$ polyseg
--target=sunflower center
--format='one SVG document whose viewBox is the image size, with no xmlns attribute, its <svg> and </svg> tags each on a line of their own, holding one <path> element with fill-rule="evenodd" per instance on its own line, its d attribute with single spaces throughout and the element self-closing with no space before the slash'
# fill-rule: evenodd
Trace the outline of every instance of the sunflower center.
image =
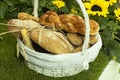
<svg viewBox="0 0 120 80">
<path fill-rule="evenodd" d="M 102 8 L 100 6 L 96 5 L 92 6 L 91 10 L 94 11 L 102 11 Z"/>
<path fill-rule="evenodd" d="M 104 0 L 107 1 L 111 1 L 109 0 Z"/>
</svg>

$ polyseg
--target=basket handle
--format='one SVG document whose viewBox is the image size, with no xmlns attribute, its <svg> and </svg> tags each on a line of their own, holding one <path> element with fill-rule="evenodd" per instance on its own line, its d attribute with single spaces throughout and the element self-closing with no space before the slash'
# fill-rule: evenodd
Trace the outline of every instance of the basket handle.
<svg viewBox="0 0 120 80">
<path fill-rule="evenodd" d="M 89 19 L 88 15 L 86 11 L 83 3 L 82 0 L 76 0 L 80 7 L 83 15 L 84 17 L 85 25 L 86 27 L 85 38 L 82 49 L 83 54 L 85 52 L 86 53 L 88 47 L 89 39 L 89 33 L 90 35 L 89 31 L 90 33 L 90 28 Z"/>
<path fill-rule="evenodd" d="M 36 17 L 38 17 L 38 0 L 34 0 L 34 5 L 33 9 L 34 7 L 33 11 L 33 15 Z"/>
<path fill-rule="evenodd" d="M 84 16 L 85 26 L 86 30 L 85 34 L 85 38 L 82 49 L 83 61 L 83 68 L 87 70 L 88 69 L 89 69 L 88 56 L 87 48 L 88 48 L 89 41 L 89 37 L 90 33 L 89 34 L 90 30 L 89 17 L 87 13 L 83 3 L 82 0 L 76 0 L 80 7 L 83 15 Z"/>
</svg>

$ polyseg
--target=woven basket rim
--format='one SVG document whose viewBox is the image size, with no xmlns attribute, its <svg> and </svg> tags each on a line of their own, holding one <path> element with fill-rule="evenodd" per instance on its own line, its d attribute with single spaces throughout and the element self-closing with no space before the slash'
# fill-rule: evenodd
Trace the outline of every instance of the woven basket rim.
<svg viewBox="0 0 120 80">
<path fill-rule="evenodd" d="M 47 56 L 54 57 L 58 57 L 58 58 L 62 56 L 73 56 L 77 54 L 81 54 L 82 52 L 82 51 L 74 53 L 68 53 L 55 55 L 48 53 L 44 53 L 33 50 L 24 45 L 20 39 L 19 38 L 17 39 L 20 45 L 21 44 L 24 48 L 24 49 L 38 55 Z M 86 50 L 89 50 L 93 48 L 94 46 L 95 48 L 98 43 L 102 43 L 101 38 L 99 33 L 95 36 L 97 36 L 98 40 L 96 43 Z M 29 54 L 28 52 L 27 54 Z"/>
</svg>

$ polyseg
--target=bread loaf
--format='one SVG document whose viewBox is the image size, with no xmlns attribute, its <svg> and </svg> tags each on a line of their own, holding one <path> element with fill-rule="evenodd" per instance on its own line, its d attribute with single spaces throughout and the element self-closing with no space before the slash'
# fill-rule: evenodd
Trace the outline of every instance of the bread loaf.
<svg viewBox="0 0 120 80">
<path fill-rule="evenodd" d="M 75 33 L 67 33 L 67 35 L 66 35 L 68 39 L 74 46 L 78 46 L 82 44 L 82 40 L 81 36 Z"/>
<path fill-rule="evenodd" d="M 31 31 L 30 36 L 31 39 L 40 46 L 50 52 L 54 54 L 59 54 L 72 53 L 74 48 L 73 47 L 63 34 L 59 33 L 60 32 L 55 32 L 48 29 L 43 29 L 43 30 L 39 28 L 40 29 L 35 29 Z M 42 33 L 39 33 L 40 32 Z"/>
</svg>

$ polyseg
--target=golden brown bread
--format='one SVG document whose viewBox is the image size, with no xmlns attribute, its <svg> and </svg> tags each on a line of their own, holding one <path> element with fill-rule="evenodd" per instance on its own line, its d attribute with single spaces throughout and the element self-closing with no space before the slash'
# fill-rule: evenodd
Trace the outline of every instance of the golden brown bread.
<svg viewBox="0 0 120 80">
<path fill-rule="evenodd" d="M 25 28 L 25 29 L 30 30 L 34 28 L 40 27 L 40 24 L 32 20 L 24 20 L 16 19 L 12 19 L 10 20 L 9 20 L 7 24 L 8 24 L 8 30 L 11 31 L 18 31 L 18 32 L 14 32 L 13 35 L 17 37 L 19 36 L 20 38 L 20 34 L 19 33 L 21 30 Z"/>
<path fill-rule="evenodd" d="M 75 33 L 67 33 L 66 37 L 67 37 L 68 39 L 74 46 L 78 46 L 82 44 L 82 40 L 81 36 Z"/>
<path fill-rule="evenodd" d="M 63 24 L 64 26 L 65 24 L 65 26 L 64 30 L 68 32 L 73 32 L 76 33 L 76 32 L 80 34 L 84 35 L 86 30 L 85 29 L 85 22 L 84 21 L 80 16 L 76 15 L 66 14 L 61 14 L 63 15 L 59 15 L 60 19 Z M 99 30 L 99 26 L 97 22 L 93 20 L 90 20 L 90 35 L 95 35 Z M 66 24 L 71 24 L 69 25 Z M 73 31 L 71 31 L 71 30 L 72 30 Z"/>
<path fill-rule="evenodd" d="M 74 53 L 81 51 L 82 51 L 82 48 L 83 44 L 79 46 L 74 49 L 73 52 Z"/>
<path fill-rule="evenodd" d="M 61 30 L 61 28 L 62 30 L 64 26 L 63 26 L 57 13 L 52 11 L 48 11 L 45 13 L 41 16 L 40 15 L 39 22 L 40 24 L 45 26 L 52 27 L 53 25 L 54 24 L 56 28 Z"/>
<path fill-rule="evenodd" d="M 18 14 L 18 18 L 24 20 L 33 20 L 40 23 L 42 25 L 50 27 L 53 27 L 53 23 L 57 29 L 66 31 L 67 32 L 78 33 L 84 35 L 86 30 L 85 29 L 85 23 L 83 18 L 78 15 L 70 14 L 64 14 L 58 15 L 56 12 L 52 11 L 48 11 L 46 12 L 41 16 L 39 17 L 41 18 L 37 18 L 29 14 L 22 12 Z M 90 20 L 90 35 L 95 35 L 99 30 L 99 25 L 96 21 L 92 20 Z"/>
<path fill-rule="evenodd" d="M 61 14 L 60 16 L 59 14 L 60 20 L 64 26 L 63 30 L 65 30 L 67 32 L 77 33 L 77 30 L 74 25 L 75 24 L 78 22 L 78 18 L 82 19 L 80 18 L 82 17 L 77 17 L 72 14 Z"/>
<path fill-rule="evenodd" d="M 84 35 L 85 33 L 85 24 L 83 18 L 77 15 L 69 14 L 63 14 L 59 15 L 55 12 L 51 11 L 47 11 L 46 13 L 39 18 L 36 18 L 28 14 L 24 13 L 22 13 L 18 15 L 19 19 L 13 19 L 8 22 L 9 25 L 15 25 L 13 26 L 8 26 L 9 30 L 22 30 L 24 28 L 28 29 L 26 30 L 31 30 L 30 33 L 30 38 L 36 43 L 40 46 L 52 53 L 57 54 L 61 54 L 68 53 L 77 52 L 81 50 L 82 50 L 82 44 L 83 40 L 81 40 L 80 34 Z M 92 45 L 97 41 L 97 37 L 96 39 L 95 35 L 98 31 L 99 30 L 99 26 L 97 22 L 93 20 L 90 20 L 90 34 L 92 38 L 90 39 L 90 43 L 88 44 Z M 57 29 L 62 30 L 68 33 L 67 34 L 65 37 L 63 34 L 62 34 L 58 32 L 53 31 L 49 29 L 45 29 L 41 30 L 43 28 L 39 26 L 41 25 L 40 24 L 51 27 L 53 26 L 53 22 Z M 68 37 L 69 41 L 66 38 L 66 36 Z M 70 41 L 73 44 L 72 46 L 70 43 Z M 77 47 L 74 50 L 74 48 L 76 45 Z M 40 33 L 38 32 L 43 31 Z M 23 20 L 20 20 L 21 19 Z M 40 23 L 37 23 L 38 22 Z M 69 34 L 70 33 L 72 34 Z"/>
<path fill-rule="evenodd" d="M 85 35 L 85 31 L 86 31 L 85 27 L 85 23 L 83 18 L 78 15 L 70 14 L 64 14 L 58 15 L 56 12 L 52 11 L 47 11 L 46 13 L 42 15 L 39 19 L 39 23 L 43 25 L 52 27 L 54 22 L 55 26 L 57 29 L 67 31 L 65 32 L 78 33 L 84 35 Z M 99 25 L 96 21 L 92 20 L 90 20 L 90 35 L 95 35 L 99 30 Z"/>
<path fill-rule="evenodd" d="M 12 19 L 8 21 L 8 26 L 9 30 L 12 30 L 10 31 L 15 30 L 20 30 L 24 28 L 29 29 L 27 30 L 35 28 L 40 27 L 40 24 L 32 20 L 24 20 L 16 19 Z"/>
<path fill-rule="evenodd" d="M 89 44 L 92 45 L 96 43 L 97 42 L 97 38 L 96 35 L 91 35 L 90 37 Z M 86 36 L 82 36 L 83 42 L 85 38 L 85 37 Z"/>
<path fill-rule="evenodd" d="M 96 21 L 92 20 L 90 20 L 90 35 L 94 35 L 98 33 L 97 32 L 99 31 L 99 26 Z M 76 27 L 77 29 L 79 34 L 85 35 L 85 31 L 86 31 L 85 27 L 85 23 L 83 23 L 83 26 L 79 27 L 78 25 L 79 25 L 78 23 Z M 77 28 L 77 26 L 78 26 L 78 27 Z"/>
<path fill-rule="evenodd" d="M 43 29 L 42 31 L 39 27 L 38 29 L 35 29 L 30 32 L 30 38 L 36 43 L 43 48 L 50 52 L 54 54 L 59 54 L 72 53 L 74 48 L 73 47 L 70 43 L 65 37 L 64 35 L 58 32 L 52 31 L 48 29 Z M 40 32 L 42 33 L 39 33 Z"/>
<path fill-rule="evenodd" d="M 73 53 L 79 52 L 82 51 L 83 44 L 81 44 L 81 45 L 75 48 L 74 47 Z M 91 45 L 88 45 L 88 49 L 90 46 Z"/>
<path fill-rule="evenodd" d="M 92 45 L 96 43 L 98 39 L 97 39 L 96 35 L 91 35 L 90 38 L 89 44 Z"/>
<path fill-rule="evenodd" d="M 24 28 L 24 29 L 21 30 L 21 34 L 24 44 L 31 49 L 35 50 L 34 49 L 32 45 L 32 43 L 29 36 L 29 31 L 28 30 Z"/>
<path fill-rule="evenodd" d="M 18 15 L 18 19 L 25 20 L 32 20 L 38 22 L 39 22 L 39 18 L 33 16 L 29 14 L 24 12 L 20 12 Z"/>
</svg>

